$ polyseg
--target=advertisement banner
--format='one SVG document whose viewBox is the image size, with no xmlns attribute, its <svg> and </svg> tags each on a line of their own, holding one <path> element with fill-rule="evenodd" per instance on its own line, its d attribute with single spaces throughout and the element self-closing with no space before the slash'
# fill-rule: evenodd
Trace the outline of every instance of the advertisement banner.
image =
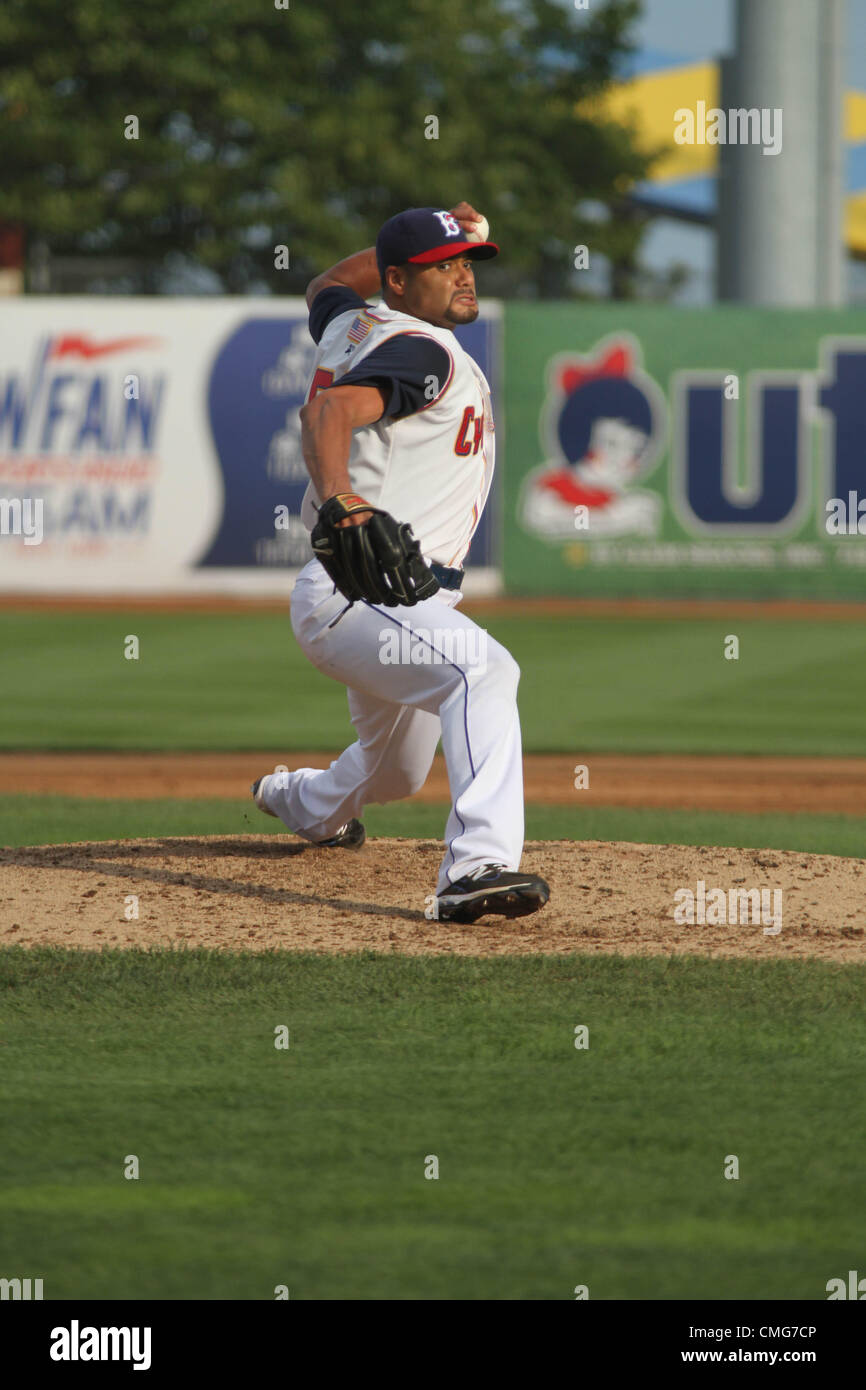
<svg viewBox="0 0 866 1390">
<path fill-rule="evenodd" d="M 292 577 L 311 557 L 308 534 L 299 519 L 300 502 L 308 480 L 301 452 L 299 412 L 311 379 L 314 348 L 303 299 L 109 299 L 42 297 L 2 303 L 0 320 L 0 591 L 84 594 L 208 592 L 286 594 Z M 499 587 L 498 499 L 494 493 L 473 541 L 466 592 L 495 592 Z M 494 303 L 458 336 L 491 380 L 494 402 L 500 397 L 500 307 Z"/>
<path fill-rule="evenodd" d="M 507 306 L 505 391 L 509 411 L 505 506 L 506 582 L 508 593 L 609 596 L 865 597 L 866 593 L 866 311 L 765 310 L 732 306 L 696 309 L 579 303 Z"/>
</svg>

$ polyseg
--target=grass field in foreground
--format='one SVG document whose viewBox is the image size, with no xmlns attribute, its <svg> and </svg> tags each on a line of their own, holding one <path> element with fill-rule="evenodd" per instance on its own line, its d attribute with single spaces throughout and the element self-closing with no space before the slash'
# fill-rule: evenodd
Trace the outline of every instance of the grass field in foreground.
<svg viewBox="0 0 866 1390">
<path fill-rule="evenodd" d="M 45 1298 L 271 1299 L 280 1283 L 297 1299 L 573 1299 L 575 1285 L 587 1284 L 592 1299 L 824 1299 L 826 1281 L 862 1264 L 866 1225 L 862 1193 L 863 1128 L 851 1117 L 866 1058 L 862 968 L 817 963 L 597 958 L 408 959 L 367 954 L 349 957 L 113 951 L 98 954 L 13 949 L 0 952 L 3 1041 L 4 1182 L 0 1191 L 0 1269 L 44 1278 Z M 576 1024 L 590 1029 L 587 1050 L 573 1046 Z M 128 1154 L 139 1159 L 139 1180 L 122 1176 Z M 723 1177 L 728 1155 L 739 1158 L 739 1180 Z M 273 1046 L 277 1026 L 289 1027 L 289 1049 Z M 423 1177 L 429 1154 L 438 1158 L 439 1180 Z"/>
<path fill-rule="evenodd" d="M 528 805 L 525 812 L 526 839 L 620 840 L 651 843 L 791 849 L 861 858 L 866 852 L 866 820 L 845 815 L 721 813 L 650 809 L 553 807 Z M 0 796 L 0 845 L 12 846 L 186 835 L 287 834 L 278 823 L 256 811 L 247 801 L 187 800 L 122 801 L 40 795 L 22 796 Z M 366 808 L 363 817 L 369 836 L 442 837 L 449 808 L 445 804 L 399 803 Z"/>
<path fill-rule="evenodd" d="M 520 709 L 525 751 L 680 752 L 866 756 L 866 647 L 862 622 L 749 620 L 580 617 L 497 618 L 486 624 L 491 635 L 508 647 L 521 665 Z M 100 613 L 3 610 L 0 614 L 3 708 L 0 746 L 8 748 L 256 749 L 334 748 L 351 737 L 344 687 L 314 671 L 296 644 L 287 613 Z M 140 639 L 140 660 L 124 660 L 124 638 L 131 633 Z M 726 660 L 722 652 L 727 634 L 740 636 L 740 659 Z"/>
</svg>

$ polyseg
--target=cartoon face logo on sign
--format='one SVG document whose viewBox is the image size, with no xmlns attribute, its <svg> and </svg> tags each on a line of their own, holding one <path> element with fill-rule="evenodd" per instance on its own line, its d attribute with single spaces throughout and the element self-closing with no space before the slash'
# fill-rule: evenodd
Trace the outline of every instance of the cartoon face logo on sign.
<svg viewBox="0 0 866 1390">
<path fill-rule="evenodd" d="M 665 428 L 665 398 L 656 383 L 641 369 L 641 347 L 630 334 L 618 334 L 600 341 L 588 355 L 565 353 L 552 357 L 547 370 L 548 388 L 541 414 L 541 439 L 548 456 L 546 462 L 526 475 L 517 510 L 523 528 L 544 540 L 556 542 L 635 535 L 656 536 L 660 528 L 662 501 L 656 493 L 633 486 L 648 474 L 661 454 Z"/>
</svg>

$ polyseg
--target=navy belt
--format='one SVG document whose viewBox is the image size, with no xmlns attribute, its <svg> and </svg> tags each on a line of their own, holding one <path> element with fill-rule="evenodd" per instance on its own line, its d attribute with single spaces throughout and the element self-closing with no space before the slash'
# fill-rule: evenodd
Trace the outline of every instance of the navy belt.
<svg viewBox="0 0 866 1390">
<path fill-rule="evenodd" d="M 464 569 L 449 568 L 434 562 L 428 566 L 443 589 L 460 590 L 464 579 Z"/>
</svg>

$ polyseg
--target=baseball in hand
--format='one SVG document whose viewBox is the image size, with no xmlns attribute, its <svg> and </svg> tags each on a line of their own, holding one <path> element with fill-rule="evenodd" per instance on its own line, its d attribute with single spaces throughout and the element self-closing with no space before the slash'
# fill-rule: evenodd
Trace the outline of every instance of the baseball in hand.
<svg viewBox="0 0 866 1390">
<path fill-rule="evenodd" d="M 466 241 L 486 242 L 489 238 L 489 225 L 487 219 L 482 216 L 480 221 L 474 224 L 473 230 L 466 232 Z"/>
</svg>

